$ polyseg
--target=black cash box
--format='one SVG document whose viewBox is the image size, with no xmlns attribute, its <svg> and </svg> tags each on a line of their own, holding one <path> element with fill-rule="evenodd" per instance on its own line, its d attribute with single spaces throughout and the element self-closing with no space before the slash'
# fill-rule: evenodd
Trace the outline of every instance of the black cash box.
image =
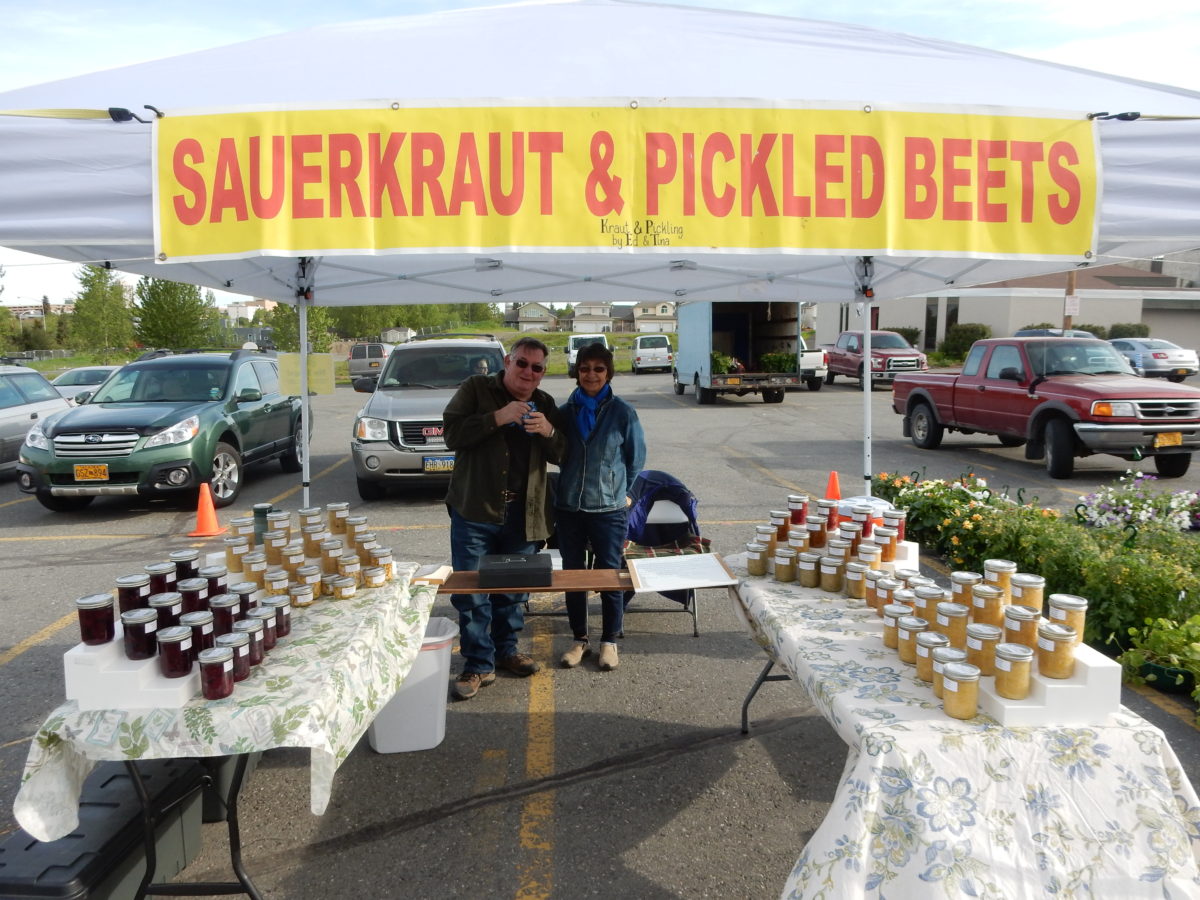
<svg viewBox="0 0 1200 900">
<path fill-rule="evenodd" d="M 484 588 L 539 587 L 550 586 L 552 581 L 552 565 L 550 555 L 545 553 L 519 554 L 493 554 L 483 556 L 479 566 L 479 587 Z"/>
</svg>

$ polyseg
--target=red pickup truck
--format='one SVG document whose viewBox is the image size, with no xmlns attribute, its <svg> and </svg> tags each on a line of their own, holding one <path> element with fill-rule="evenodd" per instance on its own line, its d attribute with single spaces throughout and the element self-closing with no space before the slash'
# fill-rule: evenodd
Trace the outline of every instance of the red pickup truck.
<svg viewBox="0 0 1200 900">
<path fill-rule="evenodd" d="M 905 372 L 927 370 L 926 355 L 912 347 L 902 335 L 894 331 L 872 330 L 871 335 L 871 350 L 870 373 L 871 383 L 891 383 L 896 376 Z M 827 354 L 828 366 L 825 383 L 832 384 L 837 374 L 862 380 L 864 371 L 863 346 L 863 332 L 846 331 L 841 333 L 834 344 L 822 345 Z"/>
<path fill-rule="evenodd" d="M 1073 472 L 1075 458 L 1102 452 L 1133 461 L 1152 456 L 1160 476 L 1172 478 L 1186 474 L 1194 450 L 1200 448 L 1200 389 L 1138 377 L 1123 356 L 1108 343 L 1100 340 L 1049 337 L 978 340 L 970 349 L 960 374 L 916 373 L 897 377 L 893 386 L 893 409 L 904 417 L 903 432 L 918 448 L 938 448 L 946 431 L 995 434 L 1004 446 L 1024 446 L 1027 460 L 1044 460 L 1050 478 L 1068 478 Z"/>
</svg>

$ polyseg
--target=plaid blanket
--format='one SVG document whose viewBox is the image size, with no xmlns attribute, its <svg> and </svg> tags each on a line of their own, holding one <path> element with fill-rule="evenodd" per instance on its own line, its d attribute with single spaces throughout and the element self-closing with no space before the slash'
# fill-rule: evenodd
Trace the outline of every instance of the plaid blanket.
<svg viewBox="0 0 1200 900">
<path fill-rule="evenodd" d="M 632 541 L 625 541 L 624 554 L 626 559 L 638 559 L 677 555 L 700 554 L 711 552 L 711 540 L 695 535 L 690 535 L 686 539 L 654 546 L 638 544 Z"/>
</svg>

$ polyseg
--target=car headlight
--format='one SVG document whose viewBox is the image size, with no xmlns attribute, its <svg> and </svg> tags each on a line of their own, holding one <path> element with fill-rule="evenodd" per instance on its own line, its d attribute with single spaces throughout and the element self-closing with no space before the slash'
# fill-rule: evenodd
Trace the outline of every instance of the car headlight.
<svg viewBox="0 0 1200 900">
<path fill-rule="evenodd" d="M 167 445 L 182 444 L 196 437 L 199 432 L 199 421 L 198 416 L 192 416 L 159 432 L 148 439 L 145 444 L 145 448 Z"/>
<path fill-rule="evenodd" d="M 1118 417 L 1137 418 L 1136 404 L 1129 401 L 1095 401 L 1092 406 L 1092 414 L 1097 417 Z"/>
<path fill-rule="evenodd" d="M 368 441 L 388 441 L 388 421 L 371 417 L 361 417 L 356 420 L 354 431 L 354 436 L 358 439 Z"/>
<path fill-rule="evenodd" d="M 50 441 L 45 434 L 40 423 L 35 423 L 28 431 L 25 438 L 25 444 L 31 447 L 43 450 L 50 450 Z"/>
<path fill-rule="evenodd" d="M 885 361 L 879 358 L 873 357 L 871 360 L 871 365 L 872 369 L 881 369 L 885 367 Z"/>
</svg>

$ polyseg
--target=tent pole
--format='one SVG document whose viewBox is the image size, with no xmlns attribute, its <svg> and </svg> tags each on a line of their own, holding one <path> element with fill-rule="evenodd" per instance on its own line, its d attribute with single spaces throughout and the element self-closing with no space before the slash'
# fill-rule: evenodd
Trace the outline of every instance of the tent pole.
<svg viewBox="0 0 1200 900">
<path fill-rule="evenodd" d="M 300 370 L 300 389 L 302 400 L 303 415 L 300 439 L 303 448 L 302 461 L 302 506 L 306 509 L 310 504 L 309 494 L 310 484 L 310 461 L 309 430 L 311 421 L 311 400 L 308 380 L 308 363 L 311 353 L 308 336 L 307 306 L 311 301 L 311 289 L 303 289 L 297 292 L 297 301 L 299 324 Z"/>
<path fill-rule="evenodd" d="M 863 375 L 862 379 L 864 436 L 863 437 L 863 460 L 864 496 L 871 496 L 872 484 L 872 403 L 873 387 L 871 362 L 872 338 L 871 302 L 868 298 L 862 303 L 864 325 L 863 330 Z"/>
</svg>

